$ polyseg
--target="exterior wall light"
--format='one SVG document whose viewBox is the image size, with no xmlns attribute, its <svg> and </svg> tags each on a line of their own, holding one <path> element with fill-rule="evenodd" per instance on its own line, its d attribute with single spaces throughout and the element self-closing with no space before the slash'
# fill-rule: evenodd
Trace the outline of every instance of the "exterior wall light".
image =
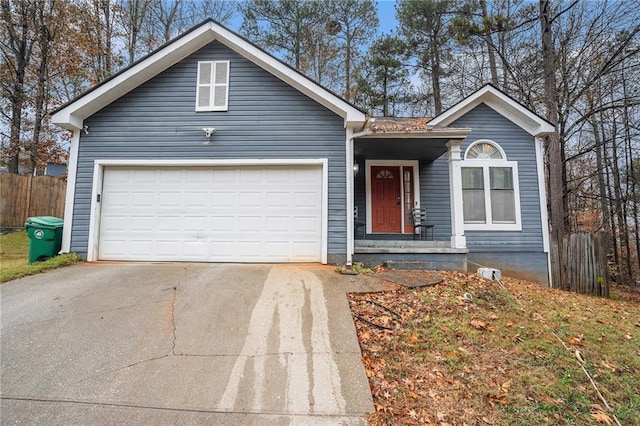
<svg viewBox="0 0 640 426">
<path fill-rule="evenodd" d="M 203 144 L 207 145 L 211 144 L 211 138 L 216 131 L 217 130 L 213 127 L 208 127 L 202 129 L 205 134 L 207 141 L 204 143 Z"/>
</svg>

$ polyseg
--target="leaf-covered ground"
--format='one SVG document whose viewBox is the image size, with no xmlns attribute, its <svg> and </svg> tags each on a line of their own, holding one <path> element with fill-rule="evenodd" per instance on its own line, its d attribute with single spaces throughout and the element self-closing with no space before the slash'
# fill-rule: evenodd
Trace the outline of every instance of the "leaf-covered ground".
<svg viewBox="0 0 640 426">
<path fill-rule="evenodd" d="M 476 276 L 443 271 L 444 281 L 438 285 L 410 290 L 397 284 L 386 292 L 348 295 L 374 400 L 376 412 L 368 419 L 371 425 L 394 424 L 482 425 L 487 424 L 613 424 L 614 416 L 623 424 L 640 424 L 640 298 L 638 293 L 612 289 L 613 299 L 577 295 L 506 277 L 501 283 L 487 281 Z M 599 398 L 576 357 L 580 357 L 613 412 Z"/>
</svg>

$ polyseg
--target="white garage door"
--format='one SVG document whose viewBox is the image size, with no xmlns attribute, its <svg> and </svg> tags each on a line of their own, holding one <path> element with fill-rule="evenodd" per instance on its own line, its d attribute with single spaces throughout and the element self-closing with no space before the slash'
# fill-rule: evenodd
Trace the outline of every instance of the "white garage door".
<svg viewBox="0 0 640 426">
<path fill-rule="evenodd" d="M 98 259 L 105 260 L 250 262 L 320 262 L 322 252 L 322 168 L 318 166 L 287 166 L 209 167 L 106 167 L 104 171 L 99 234 Z"/>
</svg>

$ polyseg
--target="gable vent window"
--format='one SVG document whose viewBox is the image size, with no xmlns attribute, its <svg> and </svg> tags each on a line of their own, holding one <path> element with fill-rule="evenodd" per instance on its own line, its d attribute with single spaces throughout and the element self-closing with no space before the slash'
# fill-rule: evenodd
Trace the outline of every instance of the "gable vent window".
<svg viewBox="0 0 640 426">
<path fill-rule="evenodd" d="M 200 61 L 198 64 L 197 81 L 196 104 L 196 111 L 228 111 L 229 69 L 229 61 Z"/>
</svg>

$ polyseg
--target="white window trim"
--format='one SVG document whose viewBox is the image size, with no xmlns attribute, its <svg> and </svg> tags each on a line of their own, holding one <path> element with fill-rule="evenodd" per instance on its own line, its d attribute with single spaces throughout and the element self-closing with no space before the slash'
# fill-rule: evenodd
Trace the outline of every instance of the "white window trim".
<svg viewBox="0 0 640 426">
<path fill-rule="evenodd" d="M 415 160 L 365 160 L 365 180 L 366 202 L 366 232 L 369 234 L 373 234 L 372 229 L 372 208 L 371 185 L 371 166 L 390 166 L 411 167 L 413 171 L 414 189 L 414 208 L 420 208 L 419 161 Z M 401 206 L 404 206 L 404 192 L 402 189 L 402 179 L 400 179 L 400 188 Z M 405 234 L 404 215 L 401 215 L 401 234 Z"/>
<path fill-rule="evenodd" d="M 195 110 L 196 112 L 211 111 L 228 111 L 229 97 L 230 61 L 198 61 L 196 81 L 196 97 Z M 200 76 L 201 64 L 211 64 L 211 69 L 210 84 L 200 84 Z M 222 63 L 226 64 L 227 68 L 226 83 L 215 83 L 215 78 L 217 66 Z M 199 88 L 209 86 L 210 93 L 209 98 L 211 103 L 207 106 L 199 106 Z M 224 87 L 225 91 L 225 100 L 226 102 L 224 106 L 214 106 L 215 93 L 216 87 Z"/>
<path fill-rule="evenodd" d="M 522 227 L 520 202 L 519 183 L 518 164 L 514 161 L 498 160 L 473 159 L 469 160 L 464 160 L 461 165 L 462 168 L 474 167 L 483 169 L 485 208 L 487 223 L 464 223 L 464 229 L 470 231 L 521 231 Z M 507 224 L 503 223 L 492 223 L 490 180 L 489 167 L 496 167 L 511 168 L 513 176 L 513 183 L 515 210 L 515 218 L 516 222 Z"/>
<path fill-rule="evenodd" d="M 500 145 L 491 140 L 485 139 L 479 139 L 470 144 L 465 151 L 464 160 L 468 159 L 467 157 L 469 153 L 475 145 L 482 144 L 486 143 L 491 145 L 497 149 L 501 155 L 502 159 L 502 160 L 506 160 L 507 158 L 506 154 Z M 493 159 L 490 161 L 499 161 L 501 160 Z"/>
</svg>

